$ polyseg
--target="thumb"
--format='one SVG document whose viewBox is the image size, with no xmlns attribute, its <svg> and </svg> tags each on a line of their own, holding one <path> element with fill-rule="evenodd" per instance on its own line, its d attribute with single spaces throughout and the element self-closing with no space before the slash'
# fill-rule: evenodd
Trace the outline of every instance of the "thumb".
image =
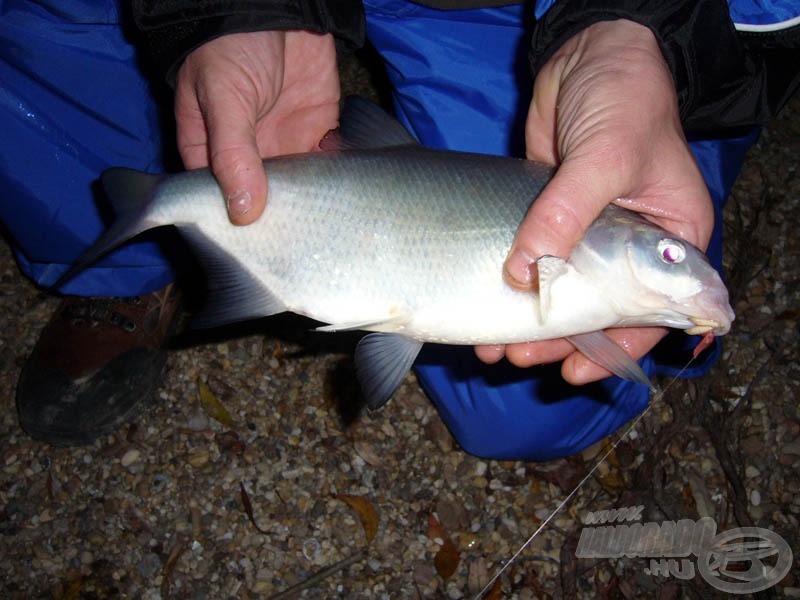
<svg viewBox="0 0 800 600">
<path fill-rule="evenodd" d="M 258 149 L 255 129 L 256 109 L 240 98 L 232 96 L 228 102 L 216 101 L 203 110 L 209 133 L 209 151 L 210 165 L 222 189 L 231 222 L 238 225 L 245 225 L 254 222 L 264 210 L 267 194 L 267 180 Z"/>
<path fill-rule="evenodd" d="M 537 199 L 532 204 L 517 231 L 504 267 L 505 275 L 510 284 L 521 289 L 529 289 L 535 286 L 535 260 L 545 255 L 567 258 L 605 206 L 613 199 L 604 174 L 590 162 L 579 159 L 565 159 Z"/>
</svg>

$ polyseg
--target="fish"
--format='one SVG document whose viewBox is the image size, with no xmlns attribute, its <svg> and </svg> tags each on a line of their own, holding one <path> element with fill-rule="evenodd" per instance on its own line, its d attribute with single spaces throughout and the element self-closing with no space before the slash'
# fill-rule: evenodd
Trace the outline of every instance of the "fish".
<svg viewBox="0 0 800 600">
<path fill-rule="evenodd" d="M 343 103 L 339 127 L 320 141 L 320 151 L 269 158 L 263 162 L 268 176 L 268 204 L 262 216 L 250 226 L 234 226 L 228 220 L 222 191 L 210 169 L 198 169 L 165 176 L 112 167 L 100 177 L 117 219 L 59 280 L 64 281 L 111 250 L 148 229 L 174 225 L 196 253 L 207 277 L 208 296 L 204 306 L 194 317 L 194 327 L 213 327 L 290 311 L 321 322 L 320 331 L 366 330 L 355 351 L 356 372 L 369 409 L 385 404 L 402 382 L 424 343 L 476 345 L 516 343 L 565 337 L 590 358 L 621 377 L 651 385 L 640 366 L 602 331 L 611 327 L 669 326 L 695 334 L 724 335 L 735 318 L 722 279 L 700 250 L 635 213 L 612 203 L 605 208 L 567 259 L 548 255 L 537 260 L 538 292 L 516 290 L 503 279 L 503 264 L 520 221 L 554 173 L 553 167 L 524 159 L 432 149 L 421 146 L 401 124 L 372 102 L 353 96 Z"/>
</svg>

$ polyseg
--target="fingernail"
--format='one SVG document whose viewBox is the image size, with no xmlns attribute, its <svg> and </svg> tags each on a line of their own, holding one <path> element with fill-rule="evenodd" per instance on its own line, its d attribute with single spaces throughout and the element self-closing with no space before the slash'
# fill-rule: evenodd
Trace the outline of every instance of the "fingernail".
<svg viewBox="0 0 800 600">
<path fill-rule="evenodd" d="M 237 190 L 228 196 L 226 201 L 228 213 L 231 215 L 246 215 L 252 208 L 252 199 L 250 193 L 245 190 Z"/>
<path fill-rule="evenodd" d="M 531 267 L 535 267 L 535 259 L 525 252 L 519 249 L 513 249 L 505 261 L 504 267 L 505 273 L 510 283 L 516 287 L 528 289 L 532 286 L 534 279 L 534 273 Z"/>
</svg>

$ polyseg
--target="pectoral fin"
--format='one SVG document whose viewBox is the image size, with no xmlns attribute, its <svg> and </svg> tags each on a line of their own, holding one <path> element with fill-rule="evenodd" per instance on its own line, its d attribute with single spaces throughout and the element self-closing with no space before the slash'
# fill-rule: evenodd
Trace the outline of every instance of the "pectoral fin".
<svg viewBox="0 0 800 600">
<path fill-rule="evenodd" d="M 373 410 L 379 408 L 385 404 L 399 387 L 412 365 L 423 345 L 420 341 L 395 334 L 373 333 L 364 337 L 356 347 L 355 356 L 356 373 L 368 407 Z"/>
<path fill-rule="evenodd" d="M 576 348 L 588 358 L 621 378 L 643 384 L 655 391 L 654 387 L 645 373 L 638 364 L 618 344 L 602 331 L 597 331 L 588 333 L 569 336 L 565 338 L 572 343 Z"/>
<path fill-rule="evenodd" d="M 536 262 L 536 266 L 538 274 L 539 300 L 539 304 L 540 318 L 542 323 L 546 322 L 550 311 L 551 303 L 551 293 L 553 281 L 567 272 L 567 264 L 565 260 L 554 256 L 548 256 L 547 255 L 539 258 Z"/>
<path fill-rule="evenodd" d="M 243 267 L 236 258 L 230 255 L 208 238 L 195 226 L 183 225 L 180 230 L 190 243 L 200 259 L 207 278 L 207 297 L 201 311 L 192 317 L 192 326 L 196 328 L 209 328 L 240 321 L 274 315 L 286 311 L 287 307 Z"/>
</svg>

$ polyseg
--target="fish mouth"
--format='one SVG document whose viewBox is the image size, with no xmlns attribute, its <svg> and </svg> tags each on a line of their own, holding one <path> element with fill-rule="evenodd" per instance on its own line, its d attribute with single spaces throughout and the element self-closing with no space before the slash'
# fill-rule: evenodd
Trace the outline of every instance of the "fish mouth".
<svg viewBox="0 0 800 600">
<path fill-rule="evenodd" d="M 695 326 L 684 331 L 690 335 L 698 335 L 721 329 L 721 325 L 717 320 L 695 317 L 689 317 Z"/>
</svg>

